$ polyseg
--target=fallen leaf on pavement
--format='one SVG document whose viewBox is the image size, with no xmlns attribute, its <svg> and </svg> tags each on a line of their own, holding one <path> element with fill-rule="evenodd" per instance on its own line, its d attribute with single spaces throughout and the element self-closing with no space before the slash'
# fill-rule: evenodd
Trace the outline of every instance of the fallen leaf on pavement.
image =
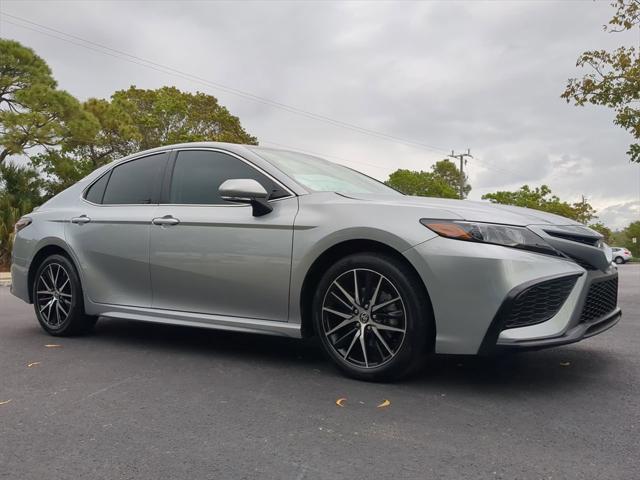
<svg viewBox="0 0 640 480">
<path fill-rule="evenodd" d="M 11 399 L 4 401 L 0 401 L 0 405 L 4 405 L 7 404 L 13 400 Z"/>
<path fill-rule="evenodd" d="M 377 406 L 377 408 L 383 408 L 387 407 L 391 405 L 391 402 L 389 400 L 385 399 L 382 403 Z"/>
<path fill-rule="evenodd" d="M 30 368 L 41 364 L 41 362 L 37 361 L 39 362 L 33 362 L 28 364 L 27 367 Z"/>
<path fill-rule="evenodd" d="M 564 367 L 569 366 L 572 364 L 569 362 L 560 362 L 560 365 Z"/>
<path fill-rule="evenodd" d="M 55 344 L 46 344 L 45 347 L 48 348 L 61 348 L 62 346 L 63 345 Z"/>
<path fill-rule="evenodd" d="M 340 398 L 335 401 L 336 405 L 340 407 L 344 407 L 344 401 L 346 401 L 346 398 Z"/>
</svg>

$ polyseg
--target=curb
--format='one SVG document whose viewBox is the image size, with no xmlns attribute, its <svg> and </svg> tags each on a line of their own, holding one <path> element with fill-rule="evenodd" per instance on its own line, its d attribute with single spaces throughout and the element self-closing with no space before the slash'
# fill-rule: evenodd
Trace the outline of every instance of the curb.
<svg viewBox="0 0 640 480">
<path fill-rule="evenodd" d="M 10 286 L 11 284 L 11 276 L 10 272 L 0 272 L 0 286 Z"/>
</svg>

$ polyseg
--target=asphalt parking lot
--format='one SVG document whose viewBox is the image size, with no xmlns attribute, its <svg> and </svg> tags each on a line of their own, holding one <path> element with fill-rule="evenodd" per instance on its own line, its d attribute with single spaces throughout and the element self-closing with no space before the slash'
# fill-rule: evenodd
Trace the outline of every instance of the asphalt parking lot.
<svg viewBox="0 0 640 480">
<path fill-rule="evenodd" d="M 7 287 L 0 288 L 0 478 L 21 479 L 300 479 L 383 478 L 638 479 L 640 468 L 640 265 L 622 265 L 619 301 L 624 311 L 623 321 L 613 330 L 575 345 L 493 359 L 436 356 L 421 376 L 398 384 L 370 384 L 343 378 L 329 365 L 314 342 L 119 321 L 99 321 L 95 334 L 87 337 L 58 339 L 43 334 L 30 307 L 11 296 Z M 345 398 L 343 408 L 336 405 L 337 398 Z M 377 408 L 386 399 L 391 405 Z"/>
</svg>

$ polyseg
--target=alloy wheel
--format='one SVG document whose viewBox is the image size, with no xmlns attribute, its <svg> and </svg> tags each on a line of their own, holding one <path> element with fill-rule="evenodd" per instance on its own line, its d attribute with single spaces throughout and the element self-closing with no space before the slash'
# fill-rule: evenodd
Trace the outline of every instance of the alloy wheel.
<svg viewBox="0 0 640 480">
<path fill-rule="evenodd" d="M 73 301 L 70 277 L 66 269 L 60 263 L 49 263 L 42 271 L 37 281 L 36 290 L 36 305 L 42 321 L 49 327 L 55 329 L 60 327 L 66 321 L 70 314 Z"/>
<path fill-rule="evenodd" d="M 347 363 L 362 368 L 374 368 L 385 364 L 395 357 L 402 345 L 406 334 L 406 310 L 402 298 L 394 284 L 385 276 L 371 269 L 351 269 L 338 276 L 330 285 L 325 294 L 322 307 L 322 319 L 323 333 L 334 351 Z"/>
</svg>

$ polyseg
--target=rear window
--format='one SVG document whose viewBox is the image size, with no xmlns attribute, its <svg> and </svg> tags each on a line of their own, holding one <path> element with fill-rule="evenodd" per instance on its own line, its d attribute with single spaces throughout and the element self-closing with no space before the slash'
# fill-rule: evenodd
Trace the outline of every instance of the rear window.
<svg viewBox="0 0 640 480">
<path fill-rule="evenodd" d="M 165 167 L 168 154 L 165 152 L 130 161 L 116 167 L 112 170 L 103 198 L 102 204 L 145 204 L 158 203 L 161 182 Z"/>
</svg>

